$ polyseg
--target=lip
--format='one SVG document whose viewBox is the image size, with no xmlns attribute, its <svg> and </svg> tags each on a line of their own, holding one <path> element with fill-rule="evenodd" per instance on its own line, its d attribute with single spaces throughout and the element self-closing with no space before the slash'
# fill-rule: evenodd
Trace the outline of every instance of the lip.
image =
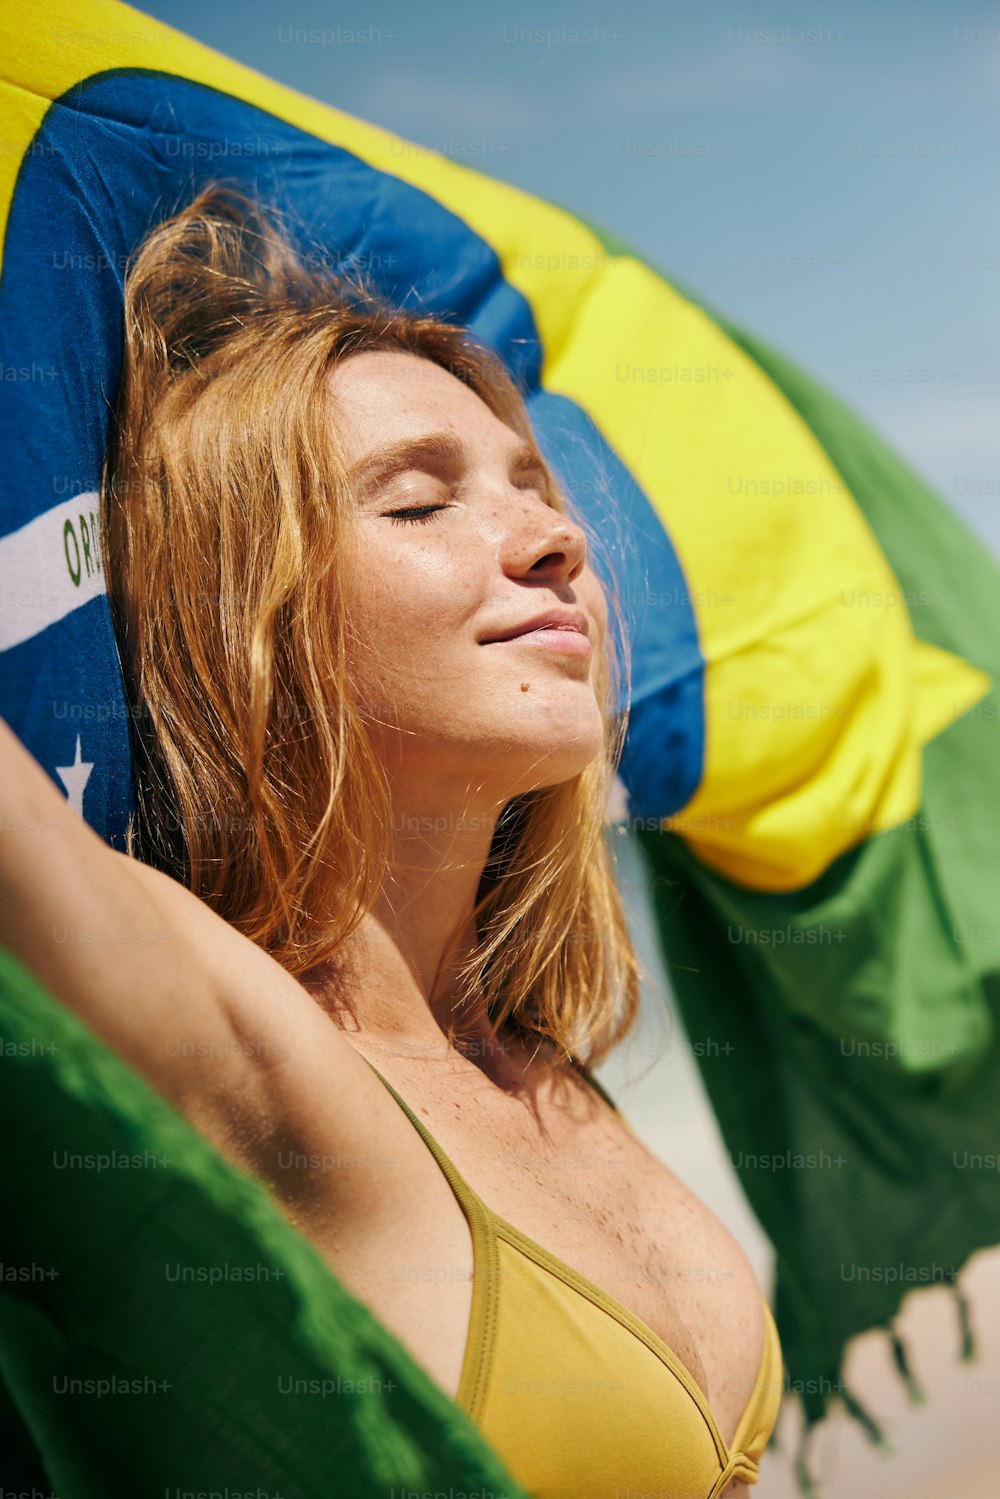
<svg viewBox="0 0 1000 1499">
<path fill-rule="evenodd" d="M 537 629 L 526 631 L 503 640 L 486 642 L 484 643 L 526 645 L 545 648 L 568 654 L 587 656 L 591 655 L 592 645 L 587 636 L 572 626 L 548 626 Z"/>
<path fill-rule="evenodd" d="M 513 640 L 551 636 L 577 637 L 574 652 L 581 653 L 590 649 L 588 616 L 581 610 L 567 607 L 550 609 L 506 630 L 484 639 L 480 643 L 505 643 Z M 542 638 L 541 643 L 553 643 Z M 564 642 L 559 648 L 567 649 Z"/>
</svg>

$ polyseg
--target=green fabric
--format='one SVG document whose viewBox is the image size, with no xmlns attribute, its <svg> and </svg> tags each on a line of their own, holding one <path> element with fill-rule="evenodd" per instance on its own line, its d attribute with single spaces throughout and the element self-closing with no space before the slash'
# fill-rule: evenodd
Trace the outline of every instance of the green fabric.
<svg viewBox="0 0 1000 1499">
<path fill-rule="evenodd" d="M 776 1251 L 776 1314 L 791 1389 L 803 1400 L 807 1434 L 837 1396 L 880 1442 L 879 1421 L 841 1381 L 847 1339 L 872 1327 L 885 1326 L 911 1398 L 921 1398 L 891 1321 L 907 1291 L 926 1284 L 949 1284 L 957 1306 L 956 1358 L 974 1355 L 969 1309 L 954 1279 L 972 1252 L 1000 1242 L 1000 836 L 1000 691 L 991 694 L 924 747 L 922 805 L 915 817 L 845 853 L 810 888 L 778 895 L 748 891 L 702 865 L 676 835 L 640 829 L 637 835 L 648 867 L 662 953 L 685 1028 L 704 1045 L 693 1047 L 734 1167 Z M 808 424 L 848 486 L 899 580 L 917 638 L 957 653 L 1000 682 L 1000 569 L 965 525 L 851 410 L 779 353 L 741 330 L 676 282 L 759 365 Z M 624 242 L 591 223 L 609 254 L 635 254 Z M 800 1449 L 800 1481 L 811 1486 Z"/>
<path fill-rule="evenodd" d="M 78 1499 L 159 1499 L 174 1489 L 297 1499 L 346 1499 L 409 1490 L 525 1498 L 475 1428 L 283 1218 L 262 1185 L 235 1169 L 135 1072 L 56 1000 L 8 953 L 0 952 L 0 1061 L 5 1139 L 0 1226 L 0 1477 L 3 1489 Z M 73 1156 L 112 1159 L 116 1165 L 76 1169 Z M 69 1380 L 113 1382 L 109 1385 L 68 1385 Z M 178 1266 L 203 1276 L 186 1280 Z"/>
</svg>

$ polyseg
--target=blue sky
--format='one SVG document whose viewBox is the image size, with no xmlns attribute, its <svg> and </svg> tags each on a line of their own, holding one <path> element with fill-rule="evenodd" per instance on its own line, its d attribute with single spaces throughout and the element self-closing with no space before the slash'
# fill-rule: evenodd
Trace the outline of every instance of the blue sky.
<svg viewBox="0 0 1000 1499">
<path fill-rule="evenodd" d="M 609 228 L 729 317 L 780 347 L 866 416 L 1000 554 L 1000 203 L 997 163 L 1000 129 L 1000 6 L 957 4 L 742 5 L 724 0 L 705 8 L 632 0 L 614 4 L 415 5 L 394 0 L 305 0 L 288 4 L 265 0 L 156 0 L 139 8 L 287 85 L 565 206 Z"/>
</svg>

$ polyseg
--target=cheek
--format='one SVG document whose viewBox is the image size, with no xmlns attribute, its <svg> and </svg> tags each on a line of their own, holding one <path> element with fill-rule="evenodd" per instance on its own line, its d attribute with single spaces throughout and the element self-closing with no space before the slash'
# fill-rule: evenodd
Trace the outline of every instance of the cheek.
<svg viewBox="0 0 1000 1499">
<path fill-rule="evenodd" d="M 588 571 L 586 587 L 581 584 L 580 590 L 584 597 L 584 603 L 595 622 L 595 626 L 600 639 L 604 640 L 607 634 L 609 611 L 605 593 L 596 576 Z"/>
<path fill-rule="evenodd" d="M 400 674 L 419 668 L 422 674 L 447 652 L 474 642 L 471 619 L 475 611 L 474 585 L 446 547 L 410 537 L 377 536 L 370 538 L 359 565 L 354 567 L 347 599 L 348 616 L 362 656 L 385 672 Z"/>
</svg>

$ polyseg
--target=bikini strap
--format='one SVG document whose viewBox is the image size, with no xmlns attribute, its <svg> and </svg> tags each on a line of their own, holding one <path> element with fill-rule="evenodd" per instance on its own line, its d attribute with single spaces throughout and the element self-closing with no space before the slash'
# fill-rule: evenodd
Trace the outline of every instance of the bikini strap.
<svg viewBox="0 0 1000 1499">
<path fill-rule="evenodd" d="M 420 1119 L 378 1069 L 365 1057 L 366 1062 L 404 1112 L 434 1156 L 462 1210 L 471 1234 L 473 1265 L 472 1305 L 464 1359 L 455 1401 L 474 1424 L 478 1423 L 485 1398 L 492 1361 L 487 1353 L 495 1324 L 500 1271 L 497 1242 L 490 1211 L 466 1181 Z"/>
<path fill-rule="evenodd" d="M 487 1215 L 488 1210 L 422 1121 L 391 1084 L 368 1058 L 364 1057 L 365 1061 L 396 1101 L 427 1145 L 463 1207 L 475 1217 L 480 1219 Z"/>
<path fill-rule="evenodd" d="M 490 1211 L 467 1182 L 422 1121 L 396 1090 L 368 1058 L 364 1058 L 368 1065 L 394 1098 L 424 1140 L 461 1201 L 473 1203 L 473 1212 L 489 1217 Z M 616 1104 L 587 1066 L 574 1057 L 571 1061 L 573 1066 L 607 1103 L 615 1114 L 631 1132 L 631 1127 L 621 1114 Z"/>
</svg>

